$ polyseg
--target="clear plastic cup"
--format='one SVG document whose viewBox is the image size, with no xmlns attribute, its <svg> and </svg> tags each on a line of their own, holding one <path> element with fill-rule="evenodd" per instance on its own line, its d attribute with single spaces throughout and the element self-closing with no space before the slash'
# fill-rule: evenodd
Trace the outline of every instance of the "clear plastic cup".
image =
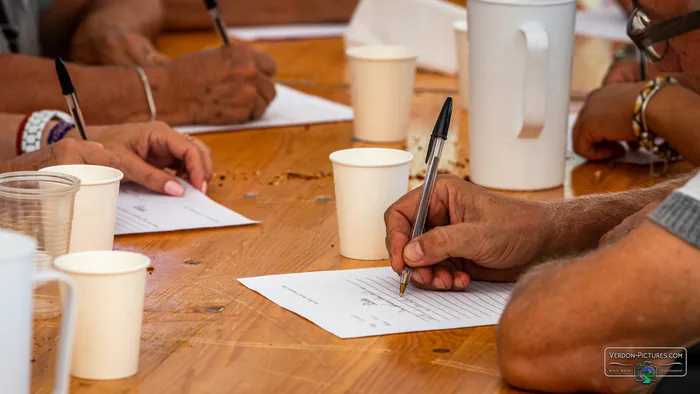
<svg viewBox="0 0 700 394">
<path fill-rule="evenodd" d="M 76 176 L 38 172 L 13 172 L 0 175 L 0 228 L 9 229 L 29 236 L 37 240 L 37 249 L 34 261 L 36 271 L 51 270 L 55 258 L 68 252 L 74 201 L 74 197 L 80 186 L 80 181 Z M 34 317 L 39 319 L 52 318 L 60 315 L 61 307 L 59 285 L 55 282 L 36 282 L 34 293 Z"/>
</svg>

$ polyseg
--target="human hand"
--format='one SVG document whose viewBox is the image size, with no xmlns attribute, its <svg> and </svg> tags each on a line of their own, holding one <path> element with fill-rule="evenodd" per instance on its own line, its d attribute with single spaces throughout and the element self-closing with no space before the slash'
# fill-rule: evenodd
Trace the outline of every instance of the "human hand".
<svg viewBox="0 0 700 394">
<path fill-rule="evenodd" d="M 35 171 L 43 168 L 57 165 L 80 164 L 85 164 L 98 165 L 118 168 L 120 162 L 118 157 L 115 154 L 104 148 L 102 144 L 95 142 L 72 139 L 66 139 L 54 144 L 43 147 L 36 151 L 20 155 L 0 165 L 0 173 L 18 171 Z"/>
<path fill-rule="evenodd" d="M 178 176 L 188 179 L 193 186 L 206 193 L 207 183 L 212 178 L 213 170 L 211 151 L 202 141 L 178 133 L 162 122 L 149 122 L 108 126 L 88 127 L 87 134 L 91 141 L 97 141 L 118 158 L 119 163 L 115 167 L 123 172 L 126 180 L 131 180 L 143 185 L 153 191 L 175 196 L 183 196 L 184 190 L 174 177 L 163 169 L 168 168 L 174 170 Z M 77 132 L 71 130 L 70 137 L 77 137 Z"/>
<path fill-rule="evenodd" d="M 141 34 L 113 28 L 111 29 L 93 29 L 95 33 L 76 35 L 72 43 L 71 56 L 74 61 L 87 64 L 152 66 L 165 64 L 170 61 L 167 56 L 157 50 L 151 41 Z"/>
<path fill-rule="evenodd" d="M 596 90 L 588 96 L 573 128 L 573 148 L 576 153 L 590 160 L 603 160 L 623 155 L 627 152 L 620 142 L 625 141 L 632 142 L 636 140 L 632 126 L 632 119 L 636 97 L 644 87 L 645 82 L 635 84 L 623 83 L 609 85 Z"/>
<path fill-rule="evenodd" d="M 412 227 L 418 207 L 421 189 L 414 189 L 390 207 L 385 214 L 387 248 L 390 254 L 392 268 L 400 274 L 407 264 L 414 268 L 412 278 L 415 285 L 431 290 L 461 290 L 466 288 L 471 280 L 513 281 L 531 263 L 543 253 L 551 237 L 546 225 L 544 205 L 538 202 L 506 197 L 474 185 L 454 176 L 441 175 L 437 179 L 431 200 L 425 233 L 410 241 Z"/>
<path fill-rule="evenodd" d="M 255 51 L 248 44 L 233 41 L 231 45 L 212 50 L 207 50 L 175 59 L 166 65 L 148 70 L 150 78 L 161 88 L 154 92 L 156 105 L 160 118 L 171 124 L 236 124 L 261 117 L 275 96 L 275 88 L 272 78 L 275 73 L 275 65 L 273 60 L 265 54 Z"/>
<path fill-rule="evenodd" d="M 608 70 L 603 82 L 603 86 L 618 83 L 636 83 L 641 81 L 639 62 L 637 59 L 620 59 L 613 62 Z M 650 71 L 648 66 L 646 71 Z M 646 78 L 650 78 L 648 74 Z"/>
<path fill-rule="evenodd" d="M 660 204 L 660 200 L 659 202 L 654 202 L 647 205 L 641 210 L 625 219 L 622 223 L 611 230 L 602 237 L 599 242 L 599 246 L 605 246 L 613 244 L 620 240 L 630 232 L 638 227 L 647 220 L 648 215 Z"/>
</svg>

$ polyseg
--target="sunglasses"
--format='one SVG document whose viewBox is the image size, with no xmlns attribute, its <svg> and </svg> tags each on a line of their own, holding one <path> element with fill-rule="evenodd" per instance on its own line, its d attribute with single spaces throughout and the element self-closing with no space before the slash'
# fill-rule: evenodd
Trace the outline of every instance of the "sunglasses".
<svg viewBox="0 0 700 394">
<path fill-rule="evenodd" d="M 634 9 L 628 21 L 627 28 L 627 34 L 647 58 L 654 62 L 662 60 L 668 51 L 669 43 L 669 39 L 686 33 L 696 29 L 700 28 L 700 10 L 692 12 L 682 16 L 658 23 L 652 23 L 647 13 L 640 8 L 637 0 L 633 0 Z"/>
</svg>

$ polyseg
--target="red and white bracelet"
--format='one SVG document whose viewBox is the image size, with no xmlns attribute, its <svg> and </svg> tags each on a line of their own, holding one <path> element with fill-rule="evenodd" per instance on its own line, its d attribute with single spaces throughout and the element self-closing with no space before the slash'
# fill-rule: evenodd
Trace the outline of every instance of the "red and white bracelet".
<svg viewBox="0 0 700 394">
<path fill-rule="evenodd" d="M 35 112 L 27 116 L 20 126 L 17 139 L 17 151 L 18 155 L 35 151 L 41 148 L 44 130 L 49 122 L 55 120 L 67 122 L 73 121 L 71 116 L 64 112 L 51 110 L 44 110 Z"/>
</svg>

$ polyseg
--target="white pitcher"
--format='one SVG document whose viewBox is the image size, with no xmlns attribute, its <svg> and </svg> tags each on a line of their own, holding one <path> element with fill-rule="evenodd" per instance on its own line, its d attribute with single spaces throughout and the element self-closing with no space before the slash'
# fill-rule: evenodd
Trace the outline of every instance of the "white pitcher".
<svg viewBox="0 0 700 394">
<path fill-rule="evenodd" d="M 576 0 L 468 0 L 470 93 L 469 130 L 470 177 L 473 182 L 491 188 L 509 190 L 537 190 L 562 186 L 564 179 L 572 57 Z"/>
<path fill-rule="evenodd" d="M 71 352 L 75 323 L 75 299 L 74 284 L 69 277 L 49 269 L 35 272 L 34 265 L 34 256 L 36 252 L 36 242 L 30 237 L 2 229 L 0 233 L 0 315 L 2 319 L 0 326 L 0 393 L 7 394 L 28 394 L 30 389 L 30 363 L 32 348 L 32 316 L 33 282 L 58 280 L 65 284 L 65 294 L 61 324 L 59 350 L 57 358 L 56 379 L 53 394 L 64 394 L 68 392 L 70 378 Z"/>
</svg>

